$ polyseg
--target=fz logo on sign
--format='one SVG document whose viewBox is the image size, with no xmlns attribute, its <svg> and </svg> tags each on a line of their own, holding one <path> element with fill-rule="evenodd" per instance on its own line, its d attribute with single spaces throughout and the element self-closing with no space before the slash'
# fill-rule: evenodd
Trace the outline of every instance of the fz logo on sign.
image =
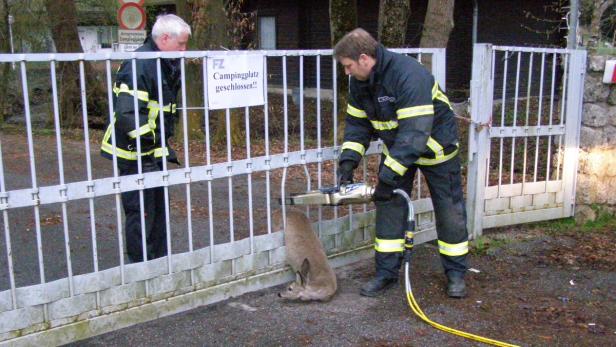
<svg viewBox="0 0 616 347">
<path fill-rule="evenodd" d="M 224 69 L 224 59 L 213 59 L 213 69 Z"/>
</svg>

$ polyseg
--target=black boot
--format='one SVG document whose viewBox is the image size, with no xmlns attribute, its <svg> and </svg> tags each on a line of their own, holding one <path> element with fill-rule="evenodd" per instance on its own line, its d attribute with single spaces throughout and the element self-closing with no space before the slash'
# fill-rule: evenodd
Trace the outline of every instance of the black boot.
<svg viewBox="0 0 616 347">
<path fill-rule="evenodd" d="M 364 296 L 373 297 L 377 296 L 385 290 L 391 287 L 397 283 L 397 278 L 388 278 L 376 277 L 371 280 L 365 283 L 362 287 L 360 291 L 360 295 Z"/>
<path fill-rule="evenodd" d="M 467 293 L 466 287 L 464 279 L 464 273 L 456 271 L 448 271 L 447 274 L 448 281 L 447 288 L 447 293 L 449 297 L 454 298 L 462 298 L 466 297 Z"/>
</svg>

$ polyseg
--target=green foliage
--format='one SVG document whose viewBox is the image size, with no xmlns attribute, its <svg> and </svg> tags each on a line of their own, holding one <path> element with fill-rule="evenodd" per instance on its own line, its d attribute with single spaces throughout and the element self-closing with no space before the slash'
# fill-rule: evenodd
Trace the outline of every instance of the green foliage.
<svg viewBox="0 0 616 347">
<path fill-rule="evenodd" d="M 616 230 L 616 216 L 598 205 L 593 205 L 592 207 L 595 211 L 598 217 L 594 220 L 590 220 L 584 223 L 579 229 L 583 232 L 591 232 L 595 231 L 602 232 L 608 231 L 615 232 Z"/>
<path fill-rule="evenodd" d="M 601 205 L 593 205 L 592 208 L 595 212 L 597 216 L 595 220 L 590 220 L 581 225 L 577 225 L 575 220 L 573 217 L 535 223 L 527 225 L 529 229 L 539 229 L 551 235 L 557 234 L 580 233 L 605 232 L 616 232 L 616 217 L 612 212 L 605 210 Z"/>
<path fill-rule="evenodd" d="M 27 52 L 39 53 L 42 52 L 50 52 L 53 45 L 53 41 L 51 37 L 48 15 L 43 0 L 20 0 L 18 1 L 8 1 L 8 11 L 14 18 L 14 22 L 12 27 L 14 44 L 16 53 Z M 115 0 L 76 0 L 75 2 L 79 15 L 78 20 L 78 24 L 82 26 L 93 25 L 117 25 L 116 19 L 119 1 Z"/>
<path fill-rule="evenodd" d="M 42 0 L 23 0 L 21 1 L 10 1 L 8 5 L 8 11 L 14 18 L 14 22 L 12 26 L 13 37 L 15 52 L 48 52 L 52 44 L 51 35 L 49 29 L 46 11 Z"/>
<path fill-rule="evenodd" d="M 594 50 L 596 54 L 601 55 L 616 56 L 616 48 L 607 46 L 602 46 L 604 47 L 595 47 Z"/>
<path fill-rule="evenodd" d="M 79 15 L 78 21 L 80 26 L 113 26 L 117 25 L 117 15 L 120 5 L 119 7 L 120 2 L 116 0 L 75 0 L 76 7 Z"/>
<path fill-rule="evenodd" d="M 547 234 L 561 234 L 569 232 L 575 228 L 576 224 L 575 219 L 572 217 L 566 218 L 548 221 L 542 222 L 537 223 L 529 225 L 531 229 L 532 228 L 536 228 L 544 230 Z"/>
<path fill-rule="evenodd" d="M 511 242 L 509 239 L 491 237 L 483 235 L 477 238 L 470 243 L 470 253 L 477 256 L 481 256 L 488 255 L 499 249 L 503 248 Z"/>
</svg>

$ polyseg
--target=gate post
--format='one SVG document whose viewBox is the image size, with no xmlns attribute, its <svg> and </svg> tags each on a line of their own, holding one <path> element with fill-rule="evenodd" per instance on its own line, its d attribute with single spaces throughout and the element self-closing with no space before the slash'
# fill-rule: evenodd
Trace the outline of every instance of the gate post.
<svg viewBox="0 0 616 347">
<path fill-rule="evenodd" d="M 582 114 L 584 85 L 584 81 L 586 70 L 586 62 L 587 52 L 584 50 L 571 50 L 569 58 L 569 69 L 567 75 L 568 83 L 566 97 L 565 131 L 564 144 L 563 173 L 563 184 L 564 188 L 563 195 L 563 216 L 574 216 L 576 187 L 578 164 L 580 133 Z"/>
<path fill-rule="evenodd" d="M 467 189 L 467 214 L 468 218 L 467 227 L 471 239 L 482 235 L 482 222 L 484 210 L 484 194 L 487 181 L 488 161 L 490 148 L 489 127 L 484 125 L 489 125 L 492 117 L 493 97 L 493 75 L 492 71 L 493 59 L 492 44 L 475 44 L 473 51 L 470 107 L 472 122 L 469 127 L 468 150 Z"/>
<path fill-rule="evenodd" d="M 446 48 L 436 48 L 432 56 L 432 72 L 441 89 L 446 92 Z"/>
</svg>

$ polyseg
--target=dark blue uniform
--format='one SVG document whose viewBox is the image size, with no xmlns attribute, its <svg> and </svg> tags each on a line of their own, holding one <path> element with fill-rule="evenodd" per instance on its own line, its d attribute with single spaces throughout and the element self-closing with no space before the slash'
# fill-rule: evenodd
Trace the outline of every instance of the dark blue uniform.
<svg viewBox="0 0 616 347">
<path fill-rule="evenodd" d="M 133 88 L 132 62 L 128 60 L 123 62 L 117 74 L 113 89 L 114 95 L 114 116 L 103 138 L 100 153 L 105 157 L 111 159 L 114 152 L 112 140 L 112 129 L 115 128 L 115 147 L 120 175 L 138 174 L 137 158 L 141 156 L 143 173 L 162 170 L 162 158 L 166 156 L 168 161 L 177 162 L 175 154 L 168 146 L 167 140 L 172 136 L 177 119 L 176 110 L 176 100 L 179 87 L 180 68 L 177 59 L 161 59 L 162 83 L 162 96 L 158 94 L 157 59 L 137 59 L 136 64 L 136 75 L 137 87 Z M 167 255 L 166 239 L 164 192 L 162 186 L 144 190 L 144 211 L 147 259 L 152 259 Z M 143 261 L 141 223 L 141 213 L 139 199 L 139 191 L 122 192 L 122 202 L 125 214 L 125 228 L 127 253 L 131 262 Z M 140 52 L 159 51 L 153 39 L 149 39 L 136 51 Z M 163 106 L 165 133 L 161 135 L 161 102 Z M 136 94 L 138 101 L 136 114 L 134 107 L 134 98 Z M 137 151 L 137 133 L 140 138 L 140 152 Z M 162 147 L 162 136 L 164 136 L 167 147 Z M 138 129 L 135 125 L 135 117 L 138 117 Z"/>
<path fill-rule="evenodd" d="M 433 76 L 419 63 L 411 57 L 391 52 L 379 45 L 376 51 L 376 63 L 367 82 L 351 78 L 349 102 L 347 108 L 345 133 L 340 162 L 351 161 L 356 168 L 372 138 L 379 137 L 385 145 L 379 171 L 379 180 L 392 186 L 401 188 L 410 193 L 416 171 L 420 168 L 427 181 L 435 211 L 439 249 L 445 271 L 465 272 L 467 266 L 468 240 L 465 209 L 461 181 L 457 125 L 448 98 L 440 89 Z M 403 249 L 403 231 L 408 209 L 404 200 L 396 195 L 391 201 L 376 202 L 376 237 L 375 241 L 377 278 L 397 278 Z"/>
</svg>

